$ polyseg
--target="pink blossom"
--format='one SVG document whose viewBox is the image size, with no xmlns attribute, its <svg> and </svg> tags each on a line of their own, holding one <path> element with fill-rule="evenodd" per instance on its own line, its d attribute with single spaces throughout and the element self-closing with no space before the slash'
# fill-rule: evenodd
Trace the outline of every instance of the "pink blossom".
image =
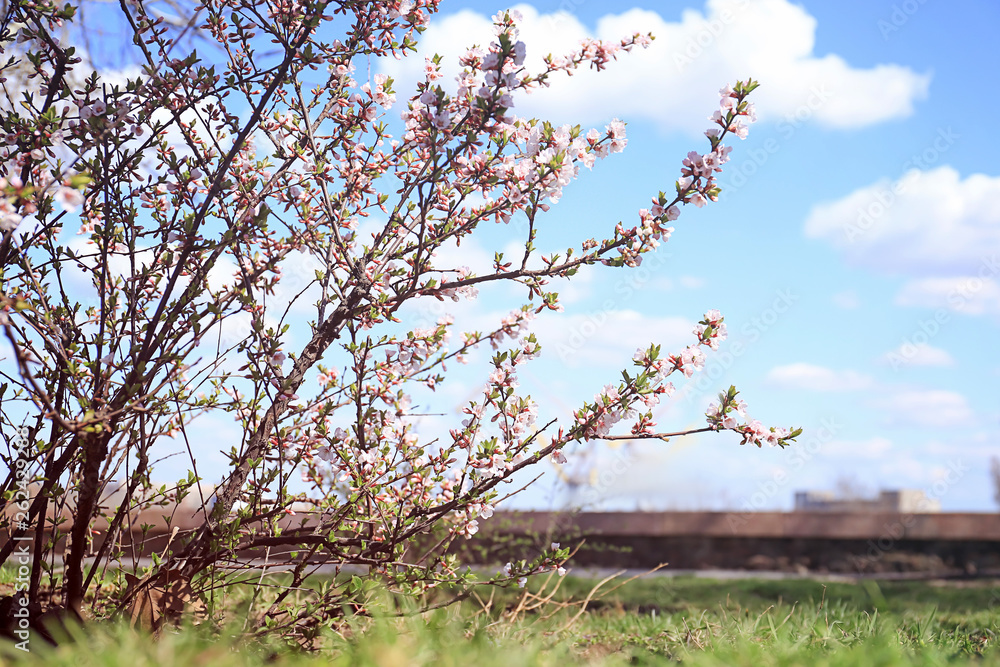
<svg viewBox="0 0 1000 667">
<path fill-rule="evenodd" d="M 607 127 L 609 136 L 613 139 L 625 139 L 625 123 L 619 119 L 615 118 L 611 122 Z"/>
<path fill-rule="evenodd" d="M 22 216 L 12 211 L 6 211 L 0 210 L 0 229 L 4 232 L 14 231 L 22 220 Z"/>
<path fill-rule="evenodd" d="M 394 19 L 408 15 L 413 9 L 414 4 L 413 0 L 400 0 L 396 8 L 392 10 L 390 10 L 388 16 Z"/>
<path fill-rule="evenodd" d="M 526 54 L 526 46 L 523 41 L 519 41 L 514 44 L 512 51 L 514 58 L 514 64 L 519 67 L 523 64 Z"/>
</svg>

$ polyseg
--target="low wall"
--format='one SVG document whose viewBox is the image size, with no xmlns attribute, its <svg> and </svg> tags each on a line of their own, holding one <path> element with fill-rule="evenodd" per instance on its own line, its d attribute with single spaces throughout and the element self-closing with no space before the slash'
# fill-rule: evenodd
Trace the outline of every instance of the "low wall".
<svg viewBox="0 0 1000 667">
<path fill-rule="evenodd" d="M 649 568 L 668 562 L 668 569 L 729 569 L 778 570 L 795 572 L 876 573 L 914 572 L 948 574 L 1000 573 L 1000 515 L 967 513 L 908 514 L 795 512 L 791 513 L 683 512 L 642 513 L 638 512 L 581 513 L 500 512 L 480 523 L 480 532 L 473 540 L 457 540 L 453 546 L 474 561 L 492 564 L 519 558 L 532 558 L 555 540 L 569 547 L 584 543 L 571 562 L 578 566 Z M 164 550 L 169 539 L 169 529 L 160 512 L 146 512 L 134 522 L 136 542 L 144 541 L 143 555 Z M 189 513 L 179 513 L 171 524 L 185 530 L 200 523 Z M 138 528 L 144 522 L 152 527 L 142 541 Z M 287 517 L 282 523 L 288 527 L 302 519 Z M 101 533 L 95 535 L 95 548 L 101 544 Z M 0 533 L 0 544 L 9 536 Z M 131 542 L 126 534 L 122 544 Z"/>
<path fill-rule="evenodd" d="M 1000 515 L 965 513 L 912 514 L 795 512 L 789 513 L 684 512 L 644 513 L 594 513 L 560 514 L 543 512 L 499 513 L 483 524 L 483 539 L 500 559 L 524 550 L 533 537 L 539 547 L 551 541 L 586 544 L 573 559 L 579 565 L 650 568 L 665 562 L 672 569 L 747 569 L 852 573 L 937 572 L 944 574 L 971 574 L 986 570 L 1000 570 Z M 504 553 L 506 541 L 501 535 L 520 537 L 520 545 Z"/>
</svg>

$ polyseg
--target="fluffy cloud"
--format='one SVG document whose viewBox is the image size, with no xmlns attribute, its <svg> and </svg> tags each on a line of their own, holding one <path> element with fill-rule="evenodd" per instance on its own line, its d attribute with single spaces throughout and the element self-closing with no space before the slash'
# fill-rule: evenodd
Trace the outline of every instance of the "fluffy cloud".
<svg viewBox="0 0 1000 667">
<path fill-rule="evenodd" d="M 998 269 L 996 248 L 1000 247 L 1000 178 L 975 173 L 964 179 L 949 165 L 927 171 L 911 170 L 897 182 L 882 181 L 862 188 L 836 201 L 819 205 L 812 210 L 805 224 L 806 236 L 826 240 L 840 250 L 852 264 L 905 275 L 934 276 L 995 275 Z"/>
<path fill-rule="evenodd" d="M 562 314 L 557 317 L 541 317 L 533 322 L 531 328 L 536 333 L 546 359 L 558 359 L 560 364 L 574 368 L 578 367 L 625 368 L 630 366 L 636 349 L 655 343 L 662 344 L 663 355 L 679 351 L 695 340 L 692 334 L 693 322 L 681 317 L 651 317 L 632 310 L 621 310 L 616 312 L 600 311 L 589 314 Z"/>
<path fill-rule="evenodd" d="M 878 460 L 886 456 L 893 448 L 893 442 L 886 438 L 878 436 L 863 440 L 836 440 L 824 445 L 823 454 L 825 459 L 848 459 L 852 461 L 861 459 L 868 460 Z"/>
<path fill-rule="evenodd" d="M 964 396 L 956 392 L 944 390 L 906 390 L 875 401 L 873 405 L 884 412 L 888 423 L 896 426 L 913 427 L 956 427 L 969 425 L 975 415 Z"/>
<path fill-rule="evenodd" d="M 985 461 L 996 456 L 1000 448 L 1000 440 L 995 434 L 987 432 L 980 432 L 967 437 L 931 441 L 926 445 L 925 450 L 928 454 L 944 458 L 954 457 L 956 453 L 960 451 L 963 459 L 979 458 Z"/>
<path fill-rule="evenodd" d="M 993 279 L 976 276 L 964 276 L 953 278 L 926 278 L 907 282 L 900 291 L 895 300 L 897 305 L 933 308 L 944 308 L 969 315 L 1000 314 L 1000 283 Z"/>
<path fill-rule="evenodd" d="M 925 366 L 948 367 L 954 366 L 955 362 L 951 354 L 946 350 L 934 347 L 926 343 L 913 344 L 905 341 L 901 346 L 883 355 L 883 361 L 891 365 L 894 369 L 903 366 Z"/>
<path fill-rule="evenodd" d="M 518 114 L 543 117 L 558 122 L 604 123 L 614 115 L 631 120 L 648 119 L 665 128 L 700 132 L 706 126 L 705 113 L 715 105 L 717 88 L 754 72 L 767 72 L 767 85 L 753 95 L 761 118 L 811 118 L 825 127 L 846 128 L 861 127 L 912 114 L 914 102 L 926 96 L 930 77 L 893 64 L 857 69 L 835 54 L 814 55 L 816 20 L 803 8 L 786 0 L 708 0 L 703 11 L 685 10 L 678 22 L 667 21 L 656 11 L 633 9 L 600 18 L 593 32 L 567 11 L 543 14 L 529 4 L 516 7 L 524 16 L 520 33 L 527 46 L 529 69 L 538 70 L 545 54 L 565 55 L 576 49 L 581 39 L 592 37 L 613 42 L 636 32 L 652 32 L 656 38 L 649 49 L 623 54 L 602 73 L 582 69 L 572 77 L 553 77 L 551 87 L 517 99 Z M 424 57 L 436 53 L 444 57 L 446 81 L 456 74 L 459 54 L 474 43 L 486 47 L 494 37 L 489 16 L 466 10 L 435 18 L 421 38 L 419 55 L 399 61 L 383 60 L 381 69 L 401 82 L 400 92 L 409 92 L 422 73 Z"/>
<path fill-rule="evenodd" d="M 840 308 L 845 309 L 854 309 L 858 308 L 860 304 L 860 300 L 856 292 L 852 290 L 847 290 L 834 294 L 832 298 L 833 303 Z"/>
<path fill-rule="evenodd" d="M 797 363 L 773 368 L 767 376 L 767 381 L 774 386 L 784 389 L 803 389 L 813 391 L 831 392 L 844 391 L 854 391 L 867 388 L 871 385 L 872 381 L 870 377 L 852 370 L 837 371 L 820 366 L 804 363 Z"/>
</svg>

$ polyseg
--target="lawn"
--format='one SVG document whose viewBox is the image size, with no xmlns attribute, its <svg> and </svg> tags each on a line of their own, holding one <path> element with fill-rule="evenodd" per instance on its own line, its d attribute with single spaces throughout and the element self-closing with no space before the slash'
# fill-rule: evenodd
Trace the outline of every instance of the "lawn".
<svg viewBox="0 0 1000 667">
<path fill-rule="evenodd" d="M 93 625 L 74 633 L 74 639 L 52 650 L 36 638 L 29 656 L 5 646 L 0 653 L 3 661 L 29 665 L 174 666 L 227 665 L 400 665 L 626 665 L 682 664 L 687 665 L 1000 665 L 1000 652 L 995 647 L 1000 631 L 1000 588 L 997 581 L 824 583 L 807 579 L 722 581 L 688 577 L 659 577 L 634 580 L 590 602 L 585 612 L 568 602 L 586 599 L 597 582 L 567 576 L 547 603 L 531 608 L 539 600 L 516 589 L 480 591 L 465 603 L 422 615 L 355 620 L 327 633 L 322 654 L 309 654 L 265 641 L 238 640 L 233 629 L 221 632 L 202 626 L 167 631 L 157 642 L 120 625 Z M 556 580 L 551 579 L 548 588 L 540 589 L 543 579 L 527 590 L 548 597 Z"/>
</svg>

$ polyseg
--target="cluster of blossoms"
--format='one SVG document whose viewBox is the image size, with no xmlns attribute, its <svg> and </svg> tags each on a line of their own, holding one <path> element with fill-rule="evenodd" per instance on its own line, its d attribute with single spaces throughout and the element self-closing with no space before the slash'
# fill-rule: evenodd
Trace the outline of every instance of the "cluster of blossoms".
<svg viewBox="0 0 1000 667">
<path fill-rule="evenodd" d="M 716 201 L 719 190 L 716 184 L 714 174 L 722 171 L 722 165 L 729 161 L 729 155 L 732 149 L 722 143 L 722 137 L 727 133 L 732 133 L 744 140 L 748 134 L 747 123 L 756 122 L 756 115 L 753 103 L 744 100 L 745 96 L 757 86 L 753 81 L 746 85 L 737 84 L 737 91 L 728 85 L 720 91 L 720 109 L 716 110 L 710 118 L 720 129 L 713 128 L 705 132 L 711 143 L 712 150 L 704 155 L 691 151 L 682 162 L 682 176 L 676 184 L 678 193 L 684 203 L 691 203 L 698 207 L 704 206 L 708 200 Z"/>
<path fill-rule="evenodd" d="M 404 146 L 428 150 L 463 135 L 471 127 L 479 125 L 492 137 L 495 151 L 481 150 L 475 145 L 464 145 L 456 157 L 455 183 L 449 183 L 447 173 L 438 182 L 438 191 L 443 193 L 453 187 L 471 188 L 481 193 L 487 203 L 478 210 L 506 223 L 519 211 L 531 206 L 547 209 L 542 200 L 558 201 L 565 186 L 577 175 L 579 163 L 590 168 L 596 159 L 622 150 L 626 143 L 623 122 L 615 120 L 603 132 L 592 130 L 584 136 L 569 126 L 555 128 L 511 115 L 515 92 L 548 85 L 548 80 L 555 72 L 571 72 L 585 63 L 600 69 L 619 52 L 629 50 L 636 44 L 647 46 L 651 38 L 637 34 L 618 43 L 586 41 L 578 52 L 567 58 L 547 60 L 547 69 L 537 76 L 529 75 L 523 66 L 527 47 L 518 38 L 517 22 L 522 18 L 516 10 L 498 13 L 493 19 L 497 38 L 486 49 L 474 48 L 463 54 L 460 61 L 464 68 L 457 78 L 458 92 L 451 96 L 436 82 L 442 78 L 439 62 L 428 60 L 419 93 L 402 115 L 405 125 Z M 501 150 L 509 146 L 518 146 L 519 153 L 502 155 Z"/>
<path fill-rule="evenodd" d="M 464 510 L 457 512 L 454 518 L 458 526 L 457 533 L 464 536 L 469 539 L 479 531 L 479 517 L 485 520 L 493 517 L 495 507 L 490 502 L 479 502 L 477 503 L 472 503 Z"/>
<path fill-rule="evenodd" d="M 72 129 L 74 133 L 83 136 L 90 132 L 102 132 L 110 129 L 122 131 L 127 127 L 133 136 L 140 137 L 144 134 L 144 128 L 132 112 L 132 105 L 126 98 L 121 98 L 110 107 L 104 99 L 99 98 L 94 100 L 82 99 L 74 100 L 77 107 L 77 118 L 68 120 L 68 127 Z"/>
<path fill-rule="evenodd" d="M 719 402 L 711 404 L 706 412 L 708 424 L 714 430 L 729 430 L 739 433 L 742 437 L 741 445 L 754 444 L 761 448 L 763 444 L 785 448 L 789 441 L 801 434 L 801 428 L 791 430 L 779 427 L 766 427 L 759 421 L 750 417 L 746 403 L 741 399 L 737 400 L 738 392 L 732 385 L 728 390 L 719 394 Z M 742 418 L 742 425 L 737 417 Z"/>
<path fill-rule="evenodd" d="M 608 435 L 612 427 L 623 419 L 634 417 L 638 413 L 630 407 L 628 401 L 622 401 L 621 388 L 608 384 L 595 396 L 592 410 L 581 410 L 575 413 L 576 423 L 584 428 L 584 438 L 589 439 L 598 439 Z M 561 463 L 565 463 L 565 458 L 561 451 L 553 457 L 555 461 Z"/>
<path fill-rule="evenodd" d="M 582 429 L 581 437 L 586 440 L 607 438 L 612 427 L 623 420 L 639 418 L 632 428 L 633 435 L 650 434 L 653 426 L 651 411 L 659 402 L 661 395 L 671 396 L 675 390 L 674 385 L 666 380 L 673 372 L 680 372 L 687 378 L 704 367 L 705 355 L 698 347 L 705 345 L 715 350 L 726 335 L 721 315 L 715 310 L 707 312 L 700 328 L 696 328 L 694 332 L 699 341 L 676 354 L 660 357 L 659 345 L 637 350 L 633 358 L 634 364 L 642 369 L 640 373 L 632 382 L 626 381 L 618 386 L 608 385 L 596 396 L 593 404 L 588 404 L 574 414 L 578 428 Z M 558 452 L 553 455 L 556 462 L 565 462 L 565 456 Z M 640 402 L 648 411 L 641 415 L 636 406 Z"/>
<path fill-rule="evenodd" d="M 616 60 L 619 52 L 630 52 L 633 46 L 648 48 L 654 37 L 650 34 L 637 33 L 630 38 L 623 39 L 619 42 L 611 42 L 592 39 L 585 39 L 582 43 L 581 54 L 582 58 L 591 63 L 592 67 L 599 71 L 605 68 L 612 60 Z M 555 68 L 565 67 L 574 63 L 572 58 L 555 56 L 546 61 Z"/>
<path fill-rule="evenodd" d="M 109 434 L 125 434 L 141 402 L 141 418 L 181 430 L 188 414 L 220 406 L 239 419 L 246 433 L 218 490 L 213 522 L 200 536 L 238 535 L 235 551 L 260 549 L 260 538 L 304 554 L 302 532 L 277 530 L 264 519 L 251 530 L 232 514 L 237 498 L 249 499 L 266 514 L 292 513 L 287 472 L 298 465 L 324 529 L 330 561 L 364 564 L 416 589 L 447 563 L 448 539 L 475 536 L 500 499 L 497 485 L 546 456 L 565 462 L 562 447 L 574 441 L 613 437 L 611 429 L 630 419 L 634 437 L 653 436 L 652 408 L 675 391 L 669 375 L 691 376 L 705 365 L 703 346 L 715 350 L 727 334 L 721 314 L 710 310 L 694 332 L 697 341 L 675 354 L 661 356 L 656 345 L 635 354 L 638 373 L 603 388 L 553 440 L 543 441 L 536 402 L 518 393 L 518 366 L 540 355 L 540 346 L 526 328 L 542 309 L 560 310 L 555 293 L 542 290 L 549 280 L 600 262 L 632 266 L 671 235 L 682 204 L 703 205 L 717 196 L 715 176 L 728 159 L 725 134 L 744 137 L 754 109 L 744 99 L 755 83 L 724 89 L 708 154 L 687 156 L 673 201 L 660 194 L 630 230 L 620 223 L 605 241 L 585 240 L 564 255 L 543 255 L 541 268 L 528 268 L 542 216 L 581 170 L 627 147 L 625 122 L 615 119 L 601 131 L 520 118 L 511 112 L 519 95 L 587 65 L 600 70 L 621 53 L 651 41 L 639 33 L 615 43 L 587 40 L 570 56 L 547 59 L 541 73 L 529 73 L 516 10 L 494 16 L 497 39 L 463 54 L 456 87 L 447 88 L 438 59 L 426 61 L 424 80 L 402 116 L 404 131 L 395 139 L 380 120 L 396 101 L 391 79 L 379 74 L 358 85 L 353 63 L 407 52 L 437 0 L 396 0 L 346 4 L 334 13 L 354 14 L 346 40 L 313 40 L 324 10 L 303 0 L 276 0 L 261 12 L 237 3 L 206 4 L 198 9 L 210 34 L 226 46 L 227 60 L 202 66 L 141 3 L 129 5 L 144 67 L 142 76 L 123 87 L 53 84 L 54 114 L 69 124 L 26 125 L 10 114 L 5 118 L 0 228 L 11 229 L 27 214 L 52 208 L 30 198 L 51 185 L 64 206 L 84 205 L 82 229 L 104 248 L 149 248 L 151 261 L 132 261 L 126 274 L 100 282 L 102 330 L 123 332 L 114 345 L 79 328 L 48 347 L 58 353 L 65 337 L 105 366 L 137 359 L 122 375 L 59 397 L 59 405 L 82 405 L 81 397 L 103 396 Z M 411 414 L 410 387 L 435 389 L 447 361 L 488 340 L 496 352 L 480 402 L 471 402 L 452 437 L 423 443 L 415 430 L 428 411 Z M 403 333 L 393 326 L 408 300 L 474 298 L 485 281 L 510 281 L 528 288 L 533 303 L 511 312 L 491 334 L 464 334 L 458 352 L 449 351 L 450 315 Z M 523 261 L 506 261 L 497 253 L 492 274 L 474 276 L 468 267 L 435 266 L 440 248 L 458 246 L 484 221 L 507 223 L 525 218 Z M 63 143 L 98 179 L 84 199 L 74 182 L 46 175 L 40 166 Z M 250 323 L 216 360 L 183 364 L 226 318 L 243 315 Z M 529 574 L 562 568 L 567 552 L 555 544 L 532 563 L 507 564 L 503 574 L 524 586 Z M 726 403 L 709 418 L 759 444 L 770 437 L 756 421 L 740 426 L 729 414 L 743 405 Z M 217 560 L 219 539 L 195 538 L 181 568 Z M 319 292 L 310 326 L 289 334 L 292 304 Z M 268 38 L 284 47 L 279 61 L 262 68 L 255 49 Z M 305 255 L 319 265 L 298 285 L 289 266 Z M 447 538 L 423 552 L 419 539 L 444 521 Z M 61 370 L 54 363 L 39 370 L 44 386 L 58 387 Z M 25 294 L 36 278 L 26 262 L 16 286 Z M 246 365 L 231 374 L 223 363 L 226 354 L 246 356 Z M 373 217 L 387 221 L 361 244 L 357 238 Z M 217 393 L 195 397 L 192 389 L 209 376 Z M 161 378 L 176 385 L 168 400 L 157 398 Z M 52 478 L 79 478 L 79 468 L 62 468 Z M 283 313 L 276 288 L 294 293 Z M 66 63 L 66 55 L 47 46 L 51 63 Z M 309 91 L 307 79 L 325 71 L 329 75 Z M 93 362 L 73 380 L 99 375 Z M 84 540 L 72 537 L 72 552 L 81 557 Z M 339 354 L 339 372 L 320 365 Z M 134 444 L 122 441 L 122 457 L 134 456 Z M 779 444 L 796 434 L 771 429 Z M 240 98 L 241 114 L 230 113 L 231 98 Z M 350 597 L 324 599 L 331 610 Z M 319 392 L 312 391 L 305 377 L 317 377 Z M 77 457 L 52 458 L 76 466 Z M 51 71 L 35 73 L 51 84 Z"/>
<path fill-rule="evenodd" d="M 445 462 L 422 450 L 406 416 L 408 398 L 404 397 L 399 403 L 398 413 L 388 410 L 373 411 L 358 435 L 341 427 L 325 427 L 321 432 L 305 430 L 281 443 L 286 448 L 295 448 L 310 464 L 302 468 L 303 481 L 315 481 L 336 488 L 349 495 L 363 492 L 367 489 L 381 488 L 385 498 L 398 496 L 397 501 L 408 497 L 412 501 L 426 501 L 436 495 L 434 476 L 442 474 L 448 467 Z M 400 474 L 400 456 L 410 471 L 395 484 L 387 483 Z"/>
<path fill-rule="evenodd" d="M 508 561 L 497 575 L 508 580 L 517 579 L 518 588 L 524 588 L 527 583 L 527 577 L 520 574 L 525 572 L 532 573 L 548 570 L 556 572 L 560 577 L 565 576 L 567 570 L 563 565 L 569 554 L 569 550 L 562 547 L 559 542 L 552 542 L 548 550 L 542 553 L 531 564 L 521 560 L 516 564 Z"/>
<path fill-rule="evenodd" d="M 537 317 L 537 311 L 528 307 L 512 311 L 501 319 L 500 325 L 489 337 L 490 344 L 493 350 L 498 350 L 506 337 L 515 342 L 528 332 L 529 325 Z M 468 347 L 474 347 L 480 342 L 481 338 L 477 333 L 465 333 L 463 337 Z M 533 355 L 537 352 L 525 350 L 526 354 Z"/>
<path fill-rule="evenodd" d="M 373 102 L 388 111 L 396 102 L 396 96 L 391 87 L 391 81 L 387 75 L 383 74 L 375 74 L 373 77 L 375 84 L 374 92 L 370 84 L 366 82 L 361 87 L 362 91 L 371 96 Z"/>
<path fill-rule="evenodd" d="M 469 301 L 473 301 L 477 299 L 479 293 L 477 288 L 473 285 L 466 284 L 450 288 L 444 288 L 434 293 L 434 296 L 440 300 L 448 298 L 457 303 L 463 297 Z M 456 271 L 458 281 L 474 276 L 469 268 L 465 266 L 461 266 Z"/>
<path fill-rule="evenodd" d="M 447 315 L 441 317 L 435 328 L 423 328 L 414 330 L 411 336 L 397 342 L 395 355 L 390 347 L 386 349 L 386 365 L 377 370 L 378 375 L 391 379 L 409 377 L 420 371 L 430 358 L 448 342 L 451 334 L 449 327 L 453 322 L 453 318 Z"/>
<path fill-rule="evenodd" d="M 41 193 L 33 192 L 29 188 L 26 192 L 19 177 L 12 175 L 7 178 L 0 177 L 0 232 L 7 232 L 16 229 L 23 220 L 25 215 L 32 215 L 37 209 L 37 202 L 48 190 L 52 190 L 51 196 L 65 211 L 74 212 L 82 204 L 84 199 L 83 194 L 68 181 L 51 187 L 53 182 L 44 178 L 37 179 L 43 183 Z M 15 207 L 15 202 L 22 199 L 22 192 L 25 196 L 19 208 Z"/>
<path fill-rule="evenodd" d="M 719 350 L 719 343 L 726 340 L 728 335 L 726 325 L 719 310 L 713 309 L 706 312 L 703 320 L 696 325 L 693 332 L 698 338 L 700 344 L 704 344 L 714 351 Z"/>
<path fill-rule="evenodd" d="M 74 167 L 79 168 L 84 146 L 96 144 L 107 132 L 120 131 L 128 125 L 131 136 L 142 136 L 143 129 L 131 112 L 131 103 L 128 94 L 117 94 L 117 100 L 110 104 L 96 95 L 91 82 L 80 84 L 85 90 L 74 91 L 83 96 L 64 100 L 55 98 L 52 103 L 59 113 L 50 117 L 43 116 L 29 122 L 22 118 L 10 117 L 5 127 L 0 155 L 0 232 L 15 230 L 25 218 L 45 210 L 47 199 L 51 198 L 65 211 L 73 213 L 85 203 L 83 189 L 92 179 L 84 173 L 74 173 Z M 89 221 L 83 225 L 90 232 L 100 220 L 100 211 L 89 209 L 84 214 Z M 19 34 L 18 42 L 27 40 L 31 32 L 23 29 Z M 50 92 L 43 82 L 40 92 L 44 96 Z M 51 43 L 56 49 L 61 48 L 57 39 Z"/>
<path fill-rule="evenodd" d="M 652 199 L 652 207 L 639 210 L 641 226 L 627 230 L 620 227 L 616 232 L 626 241 L 621 250 L 623 264 L 633 266 L 641 263 L 641 254 L 655 249 L 661 241 L 668 241 L 674 228 L 664 224 L 679 219 L 680 213 L 679 204 L 692 204 L 699 208 L 705 206 L 708 201 L 717 201 L 719 190 L 714 174 L 722 172 L 722 165 L 728 162 L 732 148 L 721 143 L 726 134 L 734 134 L 744 140 L 748 133 L 747 124 L 757 121 L 753 103 L 745 100 L 746 96 L 759 85 L 751 79 L 747 83 L 738 82 L 735 87 L 727 86 L 720 90 L 720 107 L 709 118 L 719 127 L 709 129 L 705 133 L 710 142 L 711 150 L 704 154 L 692 151 L 682 160 L 681 178 L 675 183 L 676 195 L 671 199 L 662 192 Z"/>
<path fill-rule="evenodd" d="M 517 396 L 516 391 L 519 385 L 515 368 L 539 355 L 541 348 L 532 334 L 524 340 L 520 349 L 511 350 L 494 356 L 494 368 L 484 389 L 484 400 L 482 404 L 472 403 L 462 411 L 470 416 L 462 421 L 462 429 L 452 429 L 451 434 L 456 447 L 469 451 L 469 467 L 479 470 L 481 477 L 488 479 L 505 475 L 524 461 L 528 442 L 533 434 L 538 412 L 538 405 L 528 397 Z M 482 420 L 487 409 L 495 414 L 490 421 L 495 424 L 501 436 L 490 438 L 483 442 L 476 453 L 472 454 L 472 445 L 481 433 Z"/>
<path fill-rule="evenodd" d="M 501 446 L 497 445 L 495 440 L 489 440 L 485 449 L 488 456 L 483 457 L 483 453 L 480 453 L 480 457 L 469 462 L 471 468 L 478 469 L 483 479 L 502 478 L 525 460 L 525 456 L 521 453 L 512 453 L 505 451 Z"/>
<path fill-rule="evenodd" d="M 704 367 L 705 356 L 699 347 L 704 346 L 716 351 L 727 336 L 726 326 L 719 310 L 710 310 L 692 331 L 699 341 L 678 353 L 661 357 L 659 347 L 655 345 L 637 351 L 632 359 L 642 371 L 633 379 L 626 374 L 625 381 L 618 386 L 608 385 L 596 396 L 593 403 L 574 413 L 579 439 L 616 439 L 626 437 L 649 438 L 664 438 L 691 432 L 665 434 L 653 432 L 652 409 L 658 405 L 662 395 L 671 396 L 675 390 L 673 384 L 665 380 L 676 371 L 688 378 Z M 736 389 L 731 387 L 721 405 L 712 405 L 706 413 L 711 430 L 732 430 L 742 435 L 744 444 L 748 442 L 759 445 L 764 442 L 782 447 L 800 434 L 802 429 L 765 428 L 759 421 L 747 419 L 741 425 L 731 413 L 746 416 L 746 405 L 741 401 L 735 402 Z M 626 419 L 634 419 L 630 436 L 611 436 L 610 431 L 614 425 Z M 557 450 L 553 452 L 553 461 L 564 464 L 566 457 Z M 647 411 L 640 413 L 638 407 L 641 402 Z"/>
</svg>

